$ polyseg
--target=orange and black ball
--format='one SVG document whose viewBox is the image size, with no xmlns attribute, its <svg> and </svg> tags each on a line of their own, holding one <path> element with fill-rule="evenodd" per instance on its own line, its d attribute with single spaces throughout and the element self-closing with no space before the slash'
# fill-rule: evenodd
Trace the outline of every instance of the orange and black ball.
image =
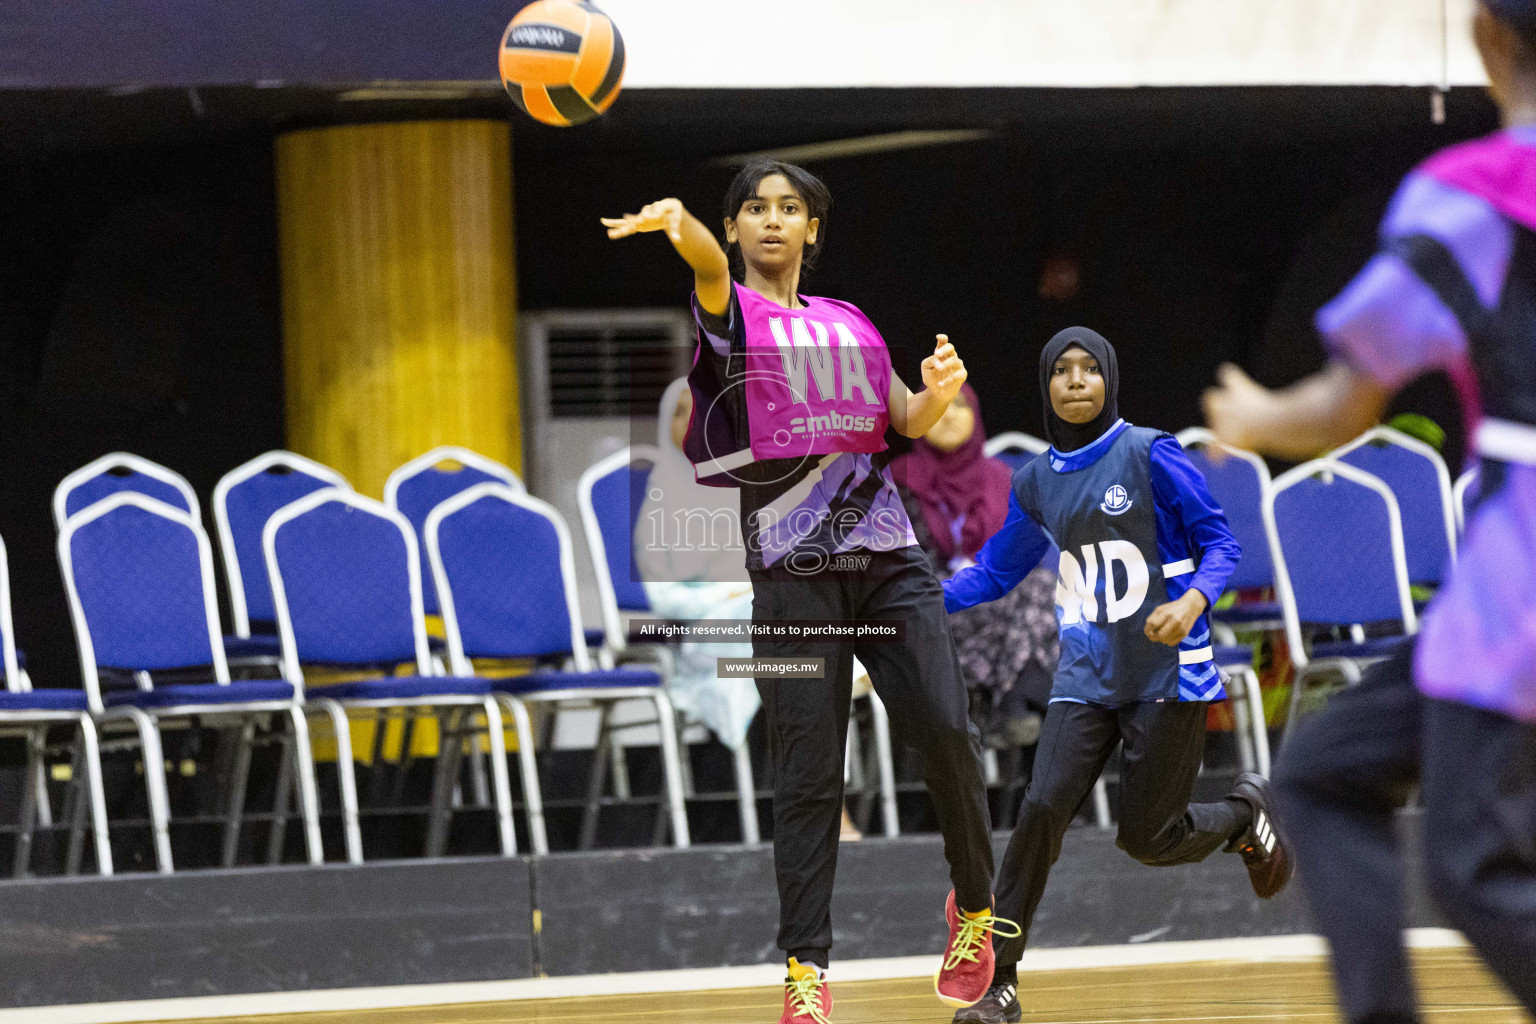
<svg viewBox="0 0 1536 1024">
<path fill-rule="evenodd" d="M 502 38 L 499 60 L 502 82 L 515 103 L 536 120 L 554 126 L 571 126 L 594 119 L 610 107 L 620 92 L 625 66 L 623 39 L 609 18 L 592 4 L 573 0 L 535 0 L 513 18 Z"/>
</svg>

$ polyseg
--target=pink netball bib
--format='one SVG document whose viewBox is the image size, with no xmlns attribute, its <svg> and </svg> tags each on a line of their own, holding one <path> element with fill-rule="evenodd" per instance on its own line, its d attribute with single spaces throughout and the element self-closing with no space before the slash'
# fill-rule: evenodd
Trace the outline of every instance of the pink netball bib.
<svg viewBox="0 0 1536 1024">
<path fill-rule="evenodd" d="M 892 369 L 889 353 L 880 334 L 854 305 L 836 300 L 801 296 L 806 308 L 789 310 L 738 284 L 735 291 L 743 320 L 745 344 L 746 395 L 750 428 L 750 449 L 754 460 L 790 458 L 839 452 L 873 453 L 884 450 Z"/>
</svg>

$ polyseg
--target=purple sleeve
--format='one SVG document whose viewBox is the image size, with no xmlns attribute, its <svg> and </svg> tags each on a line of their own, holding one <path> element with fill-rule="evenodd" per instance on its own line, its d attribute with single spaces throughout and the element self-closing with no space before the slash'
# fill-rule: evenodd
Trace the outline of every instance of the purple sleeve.
<svg viewBox="0 0 1536 1024">
<path fill-rule="evenodd" d="M 1385 387 L 1396 389 L 1425 371 L 1450 368 L 1466 359 L 1467 341 L 1458 320 L 1431 289 L 1397 255 L 1379 252 L 1341 293 L 1317 313 L 1316 324 L 1332 354 L 1371 376 Z M 1380 229 L 1384 241 L 1423 234 L 1447 246 L 1484 302 L 1493 305 L 1502 289 L 1514 242 L 1509 223 L 1482 199 L 1417 172 L 1408 176 L 1388 210 Z"/>
<path fill-rule="evenodd" d="M 719 356 L 729 356 L 732 341 L 738 331 L 741 320 L 738 301 L 733 284 L 729 305 L 723 314 L 713 314 L 703 309 L 699 304 L 696 293 L 692 296 L 690 304 L 701 339 L 707 339 L 713 351 Z"/>
<path fill-rule="evenodd" d="M 1192 464 L 1176 439 L 1167 436 L 1155 439 L 1150 450 L 1151 472 L 1160 555 L 1166 563 L 1188 558 L 1198 561 L 1187 589 L 1199 590 L 1207 598 L 1208 608 L 1214 606 L 1242 555 L 1241 547 L 1232 533 L 1222 510 L 1210 491 L 1202 473 Z"/>
</svg>

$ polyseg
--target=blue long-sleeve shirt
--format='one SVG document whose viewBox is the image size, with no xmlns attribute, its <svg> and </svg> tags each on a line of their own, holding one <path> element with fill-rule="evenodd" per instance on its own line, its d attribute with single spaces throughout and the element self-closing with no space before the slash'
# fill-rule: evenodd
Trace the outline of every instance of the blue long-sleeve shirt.
<svg viewBox="0 0 1536 1024">
<path fill-rule="evenodd" d="M 1146 448 L 1155 525 L 1157 556 L 1161 561 L 1168 601 L 1176 600 L 1193 587 L 1205 596 L 1208 608 L 1214 605 L 1241 556 L 1241 550 L 1204 479 L 1174 438 L 1161 434 Z M 1017 485 L 1011 494 L 1008 515 L 1002 527 L 980 550 L 975 563 L 944 583 L 946 608 L 952 612 L 1004 596 L 1038 565 L 1055 541 L 1043 527 L 1040 510 L 1021 507 Z M 1044 473 L 1042 487 L 1077 487 L 1079 479 L 1072 471 L 1094 464 L 1129 426 L 1121 422 L 1086 449 L 1064 455 L 1052 451 L 1044 455 L 1053 472 Z M 1179 650 L 1181 676 L 1189 686 L 1181 689 L 1182 699 L 1211 699 L 1190 694 L 1214 693 L 1216 673 L 1192 662 L 1202 651 L 1209 660 L 1209 625 L 1204 615 Z M 1202 689 L 1195 677 L 1207 680 Z"/>
<path fill-rule="evenodd" d="M 1196 556 L 1197 567 L 1192 580 L 1183 584 L 1178 576 L 1168 581 L 1172 601 L 1191 588 L 1199 590 L 1213 607 L 1241 557 L 1241 549 L 1199 470 L 1191 463 L 1176 440 L 1170 437 L 1157 439 L 1151 447 L 1151 477 L 1154 489 L 1159 553 L 1166 563 Z M 1008 514 L 1003 525 L 978 553 L 975 563 L 944 583 L 946 608 L 950 613 L 1006 596 L 1035 568 L 1052 545 L 1044 530 L 1019 507 L 1016 495 L 1010 494 Z"/>
</svg>

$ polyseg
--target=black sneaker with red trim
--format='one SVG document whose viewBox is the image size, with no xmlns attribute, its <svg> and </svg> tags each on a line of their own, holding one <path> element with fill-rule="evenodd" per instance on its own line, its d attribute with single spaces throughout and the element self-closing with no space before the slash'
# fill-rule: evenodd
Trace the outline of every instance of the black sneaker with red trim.
<svg viewBox="0 0 1536 1024">
<path fill-rule="evenodd" d="M 953 1024 L 1016 1024 L 1022 1019 L 1022 1009 L 1017 997 L 1016 985 L 1010 983 L 994 983 L 980 1001 L 970 1007 L 958 1010 L 953 1019 Z"/>
<path fill-rule="evenodd" d="M 1242 773 L 1238 777 L 1229 798 L 1241 799 L 1252 807 L 1253 820 L 1247 829 L 1228 844 L 1226 850 L 1240 854 L 1247 869 L 1253 890 L 1261 898 L 1270 899 L 1284 889 L 1294 874 L 1294 864 L 1284 837 L 1278 826 L 1272 807 L 1272 795 L 1268 781 L 1256 773 Z"/>
</svg>

